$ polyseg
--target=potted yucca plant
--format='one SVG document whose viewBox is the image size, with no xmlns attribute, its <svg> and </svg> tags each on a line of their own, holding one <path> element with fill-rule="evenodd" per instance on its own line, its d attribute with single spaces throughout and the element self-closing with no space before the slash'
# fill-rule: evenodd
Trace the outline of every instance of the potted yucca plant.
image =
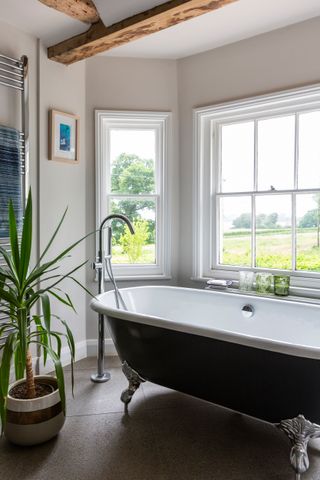
<svg viewBox="0 0 320 480">
<path fill-rule="evenodd" d="M 59 285 L 64 279 L 69 278 L 84 288 L 73 275 L 85 262 L 65 274 L 59 273 L 60 263 L 82 239 L 67 248 L 51 260 L 44 260 L 65 218 L 65 212 L 46 248 L 35 265 L 30 265 L 32 245 L 32 198 L 30 190 L 25 211 L 21 237 L 19 238 L 15 213 L 12 202 L 9 205 L 9 230 L 11 253 L 0 247 L 0 314 L 5 316 L 6 320 L 0 324 L 0 412 L 2 428 L 7 438 L 14 443 L 22 445 L 33 445 L 48 440 L 58 433 L 65 421 L 65 391 L 64 376 L 60 358 L 63 338 L 70 349 L 71 365 L 73 367 L 75 355 L 75 347 L 72 333 L 65 320 L 51 314 L 50 298 L 54 298 L 74 310 L 73 304 L 68 294 L 59 289 Z M 35 376 L 31 351 L 35 346 L 41 349 L 44 364 L 49 356 L 53 362 L 56 376 Z M 52 328 L 52 317 L 60 324 L 63 330 Z M 14 371 L 16 382 L 10 386 L 10 376 Z M 73 369 L 71 367 L 72 383 L 73 389 Z"/>
</svg>

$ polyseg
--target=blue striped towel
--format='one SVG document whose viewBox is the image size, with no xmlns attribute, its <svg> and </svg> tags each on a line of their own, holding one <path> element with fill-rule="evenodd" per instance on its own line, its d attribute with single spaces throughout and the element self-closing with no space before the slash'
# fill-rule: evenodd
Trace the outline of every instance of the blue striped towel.
<svg viewBox="0 0 320 480">
<path fill-rule="evenodd" d="M 16 214 L 18 230 L 21 230 L 23 216 L 22 193 L 22 185 L 20 145 L 20 134 L 18 130 L 0 125 L 0 238 L 5 238 L 9 237 L 8 206 L 10 199 L 12 200 Z"/>
</svg>

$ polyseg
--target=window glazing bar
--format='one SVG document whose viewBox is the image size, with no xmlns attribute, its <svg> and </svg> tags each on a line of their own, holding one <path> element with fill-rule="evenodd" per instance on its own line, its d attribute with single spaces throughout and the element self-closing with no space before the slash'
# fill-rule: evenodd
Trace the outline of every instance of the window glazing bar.
<svg viewBox="0 0 320 480">
<path fill-rule="evenodd" d="M 155 198 L 161 196 L 158 194 L 125 194 L 109 193 L 108 196 L 110 198 L 124 198 L 135 199 L 139 200 L 142 199 Z"/>
<path fill-rule="evenodd" d="M 299 189 L 277 190 L 271 190 L 259 191 L 235 192 L 231 192 L 217 193 L 216 195 L 219 197 L 248 196 L 253 195 L 257 196 L 266 195 L 276 195 L 289 194 L 289 195 L 294 193 L 299 194 L 304 194 L 306 193 L 315 194 L 320 192 L 320 186 L 319 188 L 309 189 Z"/>
<path fill-rule="evenodd" d="M 296 194 L 292 194 L 292 270 L 295 271 L 296 269 L 296 252 L 297 250 L 296 245 L 297 240 L 296 229 Z"/>
<path fill-rule="evenodd" d="M 252 208 L 251 217 L 251 267 L 255 268 L 256 264 L 256 206 L 255 197 L 253 194 L 251 197 L 251 210 Z"/>
</svg>

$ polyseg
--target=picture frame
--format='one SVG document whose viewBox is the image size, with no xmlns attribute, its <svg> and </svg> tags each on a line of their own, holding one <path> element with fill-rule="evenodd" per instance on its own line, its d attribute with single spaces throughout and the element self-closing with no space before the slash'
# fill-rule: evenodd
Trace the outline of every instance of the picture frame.
<svg viewBox="0 0 320 480">
<path fill-rule="evenodd" d="M 77 115 L 66 113 L 53 109 L 49 111 L 49 137 L 48 156 L 49 160 L 71 164 L 79 164 L 80 121 L 80 117 Z"/>
</svg>

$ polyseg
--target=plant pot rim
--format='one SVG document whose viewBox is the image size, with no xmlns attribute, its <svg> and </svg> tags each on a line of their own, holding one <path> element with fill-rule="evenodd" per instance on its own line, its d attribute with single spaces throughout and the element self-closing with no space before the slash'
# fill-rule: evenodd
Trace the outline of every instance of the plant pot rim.
<svg viewBox="0 0 320 480">
<path fill-rule="evenodd" d="M 23 402 L 21 403 L 33 402 L 42 398 L 49 398 L 55 396 L 57 391 L 58 391 L 58 387 L 50 393 L 42 396 L 43 397 L 37 397 L 30 399 L 22 399 L 11 396 L 10 393 L 11 389 L 16 386 L 22 383 L 26 382 L 26 378 L 25 378 L 18 380 L 10 384 L 8 391 L 7 398 L 12 400 L 16 402 Z M 50 379 L 50 380 L 54 379 L 57 384 L 57 380 L 55 376 L 51 375 L 35 375 L 35 377 L 34 377 L 36 381 Z"/>
</svg>

